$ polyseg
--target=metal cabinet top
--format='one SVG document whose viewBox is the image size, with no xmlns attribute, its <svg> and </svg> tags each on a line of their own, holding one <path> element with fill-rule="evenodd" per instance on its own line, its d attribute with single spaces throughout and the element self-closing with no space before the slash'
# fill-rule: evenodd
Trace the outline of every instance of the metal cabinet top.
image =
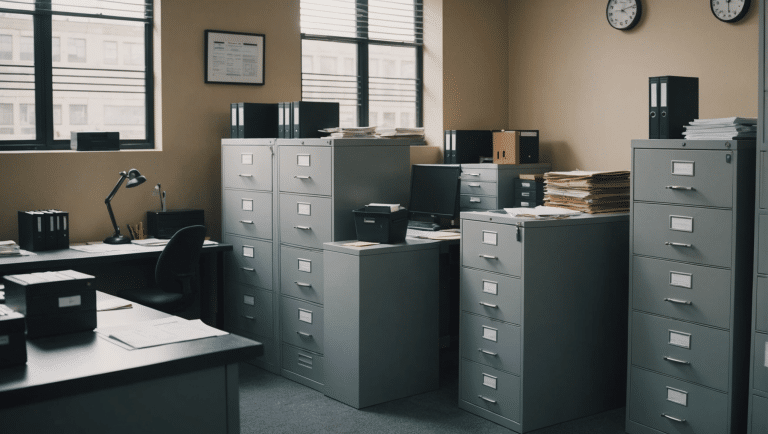
<svg viewBox="0 0 768 434">
<path fill-rule="evenodd" d="M 675 139 L 645 139 L 641 140 L 632 140 L 632 149 L 686 149 L 709 150 L 751 150 L 755 149 L 755 140 L 697 140 Z"/>
<path fill-rule="evenodd" d="M 629 222 L 629 213 L 597 214 L 582 214 L 571 217 L 556 219 L 538 219 L 518 217 L 513 217 L 507 214 L 503 214 L 496 212 L 483 211 L 485 212 L 461 212 L 461 219 L 496 223 L 512 225 L 528 228 L 583 225 L 608 223 L 613 222 Z"/>
<path fill-rule="evenodd" d="M 325 138 L 309 138 L 287 139 L 277 139 L 277 146 L 321 146 L 344 147 L 379 146 L 414 146 L 425 145 L 424 140 L 406 139 L 390 139 L 368 138 L 333 138 L 327 137 Z"/>
</svg>

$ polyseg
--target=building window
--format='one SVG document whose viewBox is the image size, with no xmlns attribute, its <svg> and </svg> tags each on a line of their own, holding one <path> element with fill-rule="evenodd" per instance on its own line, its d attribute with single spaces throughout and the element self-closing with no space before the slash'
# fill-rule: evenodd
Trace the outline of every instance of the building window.
<svg viewBox="0 0 768 434">
<path fill-rule="evenodd" d="M 152 149 L 154 133 L 154 103 L 152 65 L 153 0 L 128 0 L 95 2 L 91 0 L 25 0 L 16 2 L 5 2 L 0 17 L 0 33 L 9 28 L 19 33 L 17 41 L 11 33 L 0 36 L 0 76 L 7 77 L 1 101 L 11 106 L 4 110 L 11 121 L 0 141 L 0 150 L 33 149 L 41 150 L 70 149 L 69 140 L 72 131 L 119 131 L 122 149 Z M 19 54 L 13 55 L 14 43 Z"/>
<path fill-rule="evenodd" d="M 422 0 L 410 2 L 394 2 L 387 0 L 300 0 L 301 15 L 302 55 L 318 58 L 320 62 L 319 69 L 315 71 L 302 61 L 302 99 L 312 101 L 334 101 L 340 103 L 340 119 L 356 118 L 356 126 L 375 125 L 374 113 L 383 113 L 382 125 L 397 126 L 396 113 L 409 113 L 400 120 L 411 120 L 417 126 L 422 126 L 422 75 L 423 11 Z M 339 65 L 344 69 L 337 71 Z"/>
<path fill-rule="evenodd" d="M 14 126 L 14 121 L 13 104 L 5 103 L 0 103 L 0 134 L 5 135 L 11 135 L 14 133 L 13 124 Z"/>
</svg>

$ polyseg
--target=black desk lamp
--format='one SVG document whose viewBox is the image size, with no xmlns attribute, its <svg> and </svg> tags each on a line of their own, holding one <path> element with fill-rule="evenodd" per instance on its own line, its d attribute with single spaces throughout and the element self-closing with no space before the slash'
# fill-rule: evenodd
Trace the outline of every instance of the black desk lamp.
<svg viewBox="0 0 768 434">
<path fill-rule="evenodd" d="M 124 171 L 120 172 L 121 177 L 118 182 L 105 201 L 114 229 L 114 235 L 105 239 L 103 243 L 110 244 L 122 244 L 131 243 L 130 238 L 121 235 L 112 210 L 110 202 L 113 198 L 126 178 L 129 178 L 125 188 L 131 188 L 139 185 L 145 182 L 146 178 L 140 174 L 138 170 L 132 169 L 127 172 Z"/>
</svg>

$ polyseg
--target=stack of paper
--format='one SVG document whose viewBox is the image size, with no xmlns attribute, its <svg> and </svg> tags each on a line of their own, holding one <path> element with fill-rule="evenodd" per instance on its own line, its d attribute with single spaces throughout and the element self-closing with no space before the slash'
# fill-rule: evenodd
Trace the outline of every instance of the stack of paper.
<svg viewBox="0 0 768 434">
<path fill-rule="evenodd" d="M 335 138 L 374 138 L 376 129 L 375 125 L 369 127 L 338 127 L 319 130 L 321 132 L 330 134 L 330 137 Z"/>
<path fill-rule="evenodd" d="M 686 130 L 683 134 L 686 139 L 693 140 L 720 140 L 743 139 L 755 139 L 757 130 L 757 118 L 751 118 L 729 117 L 731 118 L 705 119 L 695 119 L 689 125 L 685 126 Z"/>
<path fill-rule="evenodd" d="M 119 326 L 97 328 L 95 332 L 108 340 L 116 341 L 123 344 L 129 349 L 137 349 L 155 346 L 225 335 L 229 333 L 207 326 L 200 320 L 188 320 L 174 316 Z"/>
<path fill-rule="evenodd" d="M 21 256 L 20 248 L 15 241 L 10 240 L 8 241 L 0 241 L 0 257 Z"/>
<path fill-rule="evenodd" d="M 424 139 L 424 128 L 376 128 L 376 136 L 382 138 L 399 138 Z"/>
<path fill-rule="evenodd" d="M 570 172 L 549 172 L 544 175 L 545 181 L 544 201 L 547 206 L 559 207 L 589 213 L 606 213 L 629 212 L 630 176 L 630 171 L 572 171 Z"/>
</svg>

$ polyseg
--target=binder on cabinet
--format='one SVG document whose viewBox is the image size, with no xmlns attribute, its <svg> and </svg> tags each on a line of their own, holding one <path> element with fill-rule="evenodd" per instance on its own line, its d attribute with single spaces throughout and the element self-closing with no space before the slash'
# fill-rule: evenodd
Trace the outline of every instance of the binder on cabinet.
<svg viewBox="0 0 768 434">
<path fill-rule="evenodd" d="M 653 137 L 653 122 L 650 127 L 650 138 L 667 139 L 683 139 L 684 126 L 698 117 L 699 97 L 699 79 L 694 77 L 662 76 L 660 77 L 651 77 L 658 79 L 658 137 Z"/>
<path fill-rule="evenodd" d="M 292 138 L 319 138 L 324 135 L 319 130 L 327 128 L 339 127 L 339 102 L 319 102 L 297 101 L 290 103 L 291 108 L 291 124 Z"/>
<path fill-rule="evenodd" d="M 238 103 L 231 103 L 231 138 L 239 138 L 238 112 Z"/>
<path fill-rule="evenodd" d="M 649 139 L 659 139 L 659 77 L 650 77 L 649 80 Z"/>
</svg>

